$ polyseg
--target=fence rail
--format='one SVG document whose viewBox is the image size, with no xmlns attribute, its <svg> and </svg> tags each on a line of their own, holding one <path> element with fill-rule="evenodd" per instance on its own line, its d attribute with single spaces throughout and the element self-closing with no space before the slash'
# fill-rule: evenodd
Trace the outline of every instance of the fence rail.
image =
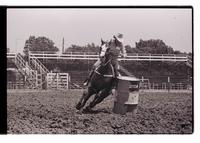
<svg viewBox="0 0 200 143">
<path fill-rule="evenodd" d="M 119 60 L 128 61 L 174 61 L 187 62 L 188 60 L 188 56 L 183 54 L 177 54 L 179 55 L 171 54 L 136 54 L 128 53 L 127 57 L 124 58 L 120 57 L 119 56 Z M 96 53 L 88 53 L 74 52 L 62 54 L 52 53 L 43 53 L 45 52 L 40 53 L 34 52 L 35 53 L 30 53 L 30 58 L 45 59 L 50 59 L 65 60 L 70 59 L 87 60 L 97 60 L 98 58 L 98 54 Z M 7 58 L 14 58 L 16 54 L 14 53 L 7 53 Z"/>
</svg>

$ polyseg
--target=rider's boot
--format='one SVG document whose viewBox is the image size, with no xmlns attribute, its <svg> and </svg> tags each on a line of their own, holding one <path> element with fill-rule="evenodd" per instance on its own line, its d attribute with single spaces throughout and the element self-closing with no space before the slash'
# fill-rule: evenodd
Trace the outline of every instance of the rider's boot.
<svg viewBox="0 0 200 143">
<path fill-rule="evenodd" d="M 94 69 L 92 69 L 92 70 L 89 74 L 88 78 L 84 81 L 83 85 L 86 86 L 88 85 L 94 72 Z"/>
<path fill-rule="evenodd" d="M 114 75 L 115 73 L 114 78 L 118 78 L 116 77 L 120 76 L 119 71 L 118 69 L 114 69 Z"/>
<path fill-rule="evenodd" d="M 111 91 L 113 95 L 115 95 L 117 86 L 117 80 L 118 82 L 117 77 L 120 76 L 119 69 L 115 68 L 117 69 L 114 69 L 114 75 L 115 73 L 114 78 L 114 83 L 113 81 L 112 91 Z"/>
</svg>

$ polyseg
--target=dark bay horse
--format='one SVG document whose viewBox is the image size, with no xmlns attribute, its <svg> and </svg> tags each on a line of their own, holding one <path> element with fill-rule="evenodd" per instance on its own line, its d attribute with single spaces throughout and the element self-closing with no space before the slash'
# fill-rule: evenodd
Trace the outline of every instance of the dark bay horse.
<svg viewBox="0 0 200 143">
<path fill-rule="evenodd" d="M 112 89 L 114 85 L 115 80 L 114 75 L 114 71 L 113 67 L 109 58 L 109 43 L 102 40 L 100 51 L 100 57 L 102 60 L 101 64 L 96 68 L 91 78 L 90 82 L 88 86 L 87 91 L 84 92 L 79 102 L 77 103 L 76 108 L 77 110 L 81 110 L 85 105 L 88 99 L 93 95 L 95 95 L 94 99 L 93 100 L 86 108 L 86 110 L 90 110 L 97 104 L 103 101 L 107 96 L 111 94 Z"/>
</svg>

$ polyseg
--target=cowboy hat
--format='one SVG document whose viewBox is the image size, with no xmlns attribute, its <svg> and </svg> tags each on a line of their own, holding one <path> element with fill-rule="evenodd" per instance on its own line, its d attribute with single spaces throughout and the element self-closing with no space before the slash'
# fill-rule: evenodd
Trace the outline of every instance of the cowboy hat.
<svg viewBox="0 0 200 143">
<path fill-rule="evenodd" d="M 118 33 L 116 36 L 114 34 L 114 38 L 118 40 L 119 42 L 123 43 L 123 34 Z"/>
</svg>

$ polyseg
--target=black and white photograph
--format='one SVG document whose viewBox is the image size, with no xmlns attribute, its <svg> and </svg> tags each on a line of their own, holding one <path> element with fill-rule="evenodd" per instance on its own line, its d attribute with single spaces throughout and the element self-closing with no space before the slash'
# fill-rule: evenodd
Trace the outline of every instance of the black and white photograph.
<svg viewBox="0 0 200 143">
<path fill-rule="evenodd" d="M 141 7 L 137 6 L 90 6 L 79 6 L 75 7 L 7 7 L 7 41 L 7 134 L 115 134 L 121 134 L 125 135 L 130 134 L 190 134 L 194 133 L 193 96 L 193 6 L 146 6 Z"/>
</svg>

